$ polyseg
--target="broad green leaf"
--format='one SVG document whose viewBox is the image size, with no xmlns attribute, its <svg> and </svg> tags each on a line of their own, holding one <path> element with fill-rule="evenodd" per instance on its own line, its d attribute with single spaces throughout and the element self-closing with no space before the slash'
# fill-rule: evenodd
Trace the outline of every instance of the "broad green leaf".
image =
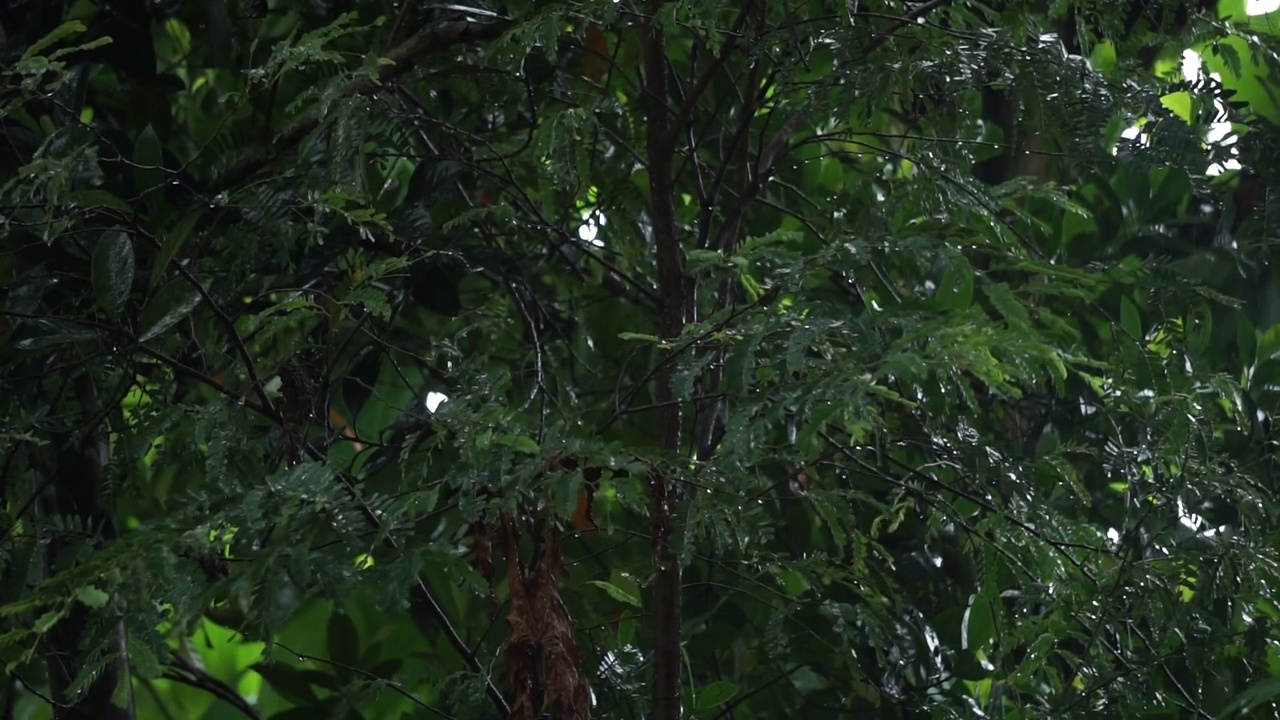
<svg viewBox="0 0 1280 720">
<path fill-rule="evenodd" d="M 618 644 L 624 647 L 629 645 L 634 641 L 637 623 L 635 618 L 631 615 L 623 615 L 618 622 Z"/>
<path fill-rule="evenodd" d="M 98 304 L 111 316 L 117 316 L 129 294 L 133 281 L 135 269 L 135 257 L 131 238 L 124 231 L 115 230 L 104 233 L 99 239 L 94 249 L 92 264 L 92 283 Z"/>
<path fill-rule="evenodd" d="M 103 607 L 109 602 L 110 597 L 107 593 L 92 585 L 85 585 L 76 590 L 76 596 L 79 601 L 91 608 L 98 609 Z"/>
<path fill-rule="evenodd" d="M 195 225 L 204 215 L 199 211 L 191 211 L 184 216 L 164 237 L 152 266 L 151 279 L 152 290 L 165 280 L 169 264 L 180 251 L 190 236 Z"/>
<path fill-rule="evenodd" d="M 1262 332 L 1258 343 L 1257 354 L 1257 358 L 1259 362 L 1274 358 L 1280 354 L 1280 325 L 1273 325 Z"/>
<path fill-rule="evenodd" d="M 139 341 L 145 342 L 157 337 L 188 316 L 200 303 L 202 299 L 198 290 L 185 280 L 176 280 L 162 287 L 150 300 L 141 313 Z"/>
<path fill-rule="evenodd" d="M 360 662 L 361 652 L 360 636 L 355 623 L 349 615 L 336 608 L 330 612 L 327 624 L 326 640 L 329 659 L 348 666 L 358 666 Z"/>
<path fill-rule="evenodd" d="M 727 702 L 739 693 L 739 687 L 730 681 L 716 681 L 705 686 L 698 690 L 695 696 L 694 710 L 699 711 L 717 708 Z"/>
<path fill-rule="evenodd" d="M 138 193 L 149 193 L 157 190 L 165 183 L 166 175 L 163 166 L 163 153 L 160 140 L 153 126 L 148 124 L 137 137 L 134 147 L 133 159 L 133 170 L 135 186 Z"/>
<path fill-rule="evenodd" d="M 537 442 L 533 438 L 525 436 L 507 435 L 500 435 L 495 439 L 498 443 L 512 448 L 520 452 L 528 454 L 535 455 L 540 452 L 540 448 Z"/>
<path fill-rule="evenodd" d="M 964 614 L 963 620 L 961 646 L 967 649 L 980 649 L 985 647 L 994 636 L 994 624 L 992 620 L 995 609 L 992 604 L 991 598 L 984 593 L 979 593 L 972 596 Z"/>
<path fill-rule="evenodd" d="M 28 351 L 39 350 L 60 345 L 94 340 L 99 335 L 92 329 L 84 326 L 63 321 L 45 320 L 31 321 L 27 326 L 36 332 L 31 336 L 18 341 L 14 346 L 21 350 Z"/>
<path fill-rule="evenodd" d="M 1161 97 L 1161 104 L 1176 116 L 1181 119 L 1187 122 L 1191 122 L 1194 116 L 1193 109 L 1193 98 L 1191 94 L 1187 92 L 1175 92 Z"/>
<path fill-rule="evenodd" d="M 1109 74 L 1115 66 L 1117 61 L 1117 56 L 1115 46 L 1112 42 L 1104 41 L 1096 44 L 1089 56 L 1090 67 L 1103 74 Z"/>
<path fill-rule="evenodd" d="M 562 472 L 554 474 L 549 480 L 554 508 L 557 515 L 562 518 L 571 518 L 578 504 L 579 495 L 583 490 L 583 480 L 580 472 L 570 473 Z"/>
<path fill-rule="evenodd" d="M 1235 313 L 1237 337 L 1237 347 L 1243 367 L 1246 372 L 1250 371 L 1256 363 L 1258 346 L 1257 333 L 1253 324 L 1243 311 L 1239 310 Z"/>
<path fill-rule="evenodd" d="M 801 573 L 790 570 L 782 570 L 777 573 L 778 578 L 784 589 L 789 594 L 795 596 L 802 595 L 809 590 L 811 586 Z"/>
<path fill-rule="evenodd" d="M 259 663 L 250 668 L 261 675 L 271 687 L 282 696 L 294 703 L 313 706 L 320 700 L 307 675 L 297 668 L 281 662 L 274 663 Z"/>
</svg>

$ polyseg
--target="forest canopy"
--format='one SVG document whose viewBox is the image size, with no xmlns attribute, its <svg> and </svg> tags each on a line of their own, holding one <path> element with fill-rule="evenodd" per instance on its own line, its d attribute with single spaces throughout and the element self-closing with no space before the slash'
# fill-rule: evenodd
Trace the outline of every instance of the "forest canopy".
<svg viewBox="0 0 1280 720">
<path fill-rule="evenodd" d="M 1270 264 L 1279 203 L 1268 188 L 1280 156 L 1280 10 L 1244 0 L 854 0 L 513 0 L 503 3 L 360 0 L 9 0 L 0 21 L 0 538 L 0 719 L 533 718 L 1229 718 L 1280 713 L 1280 509 L 1271 425 L 1280 408 L 1280 277 Z"/>
</svg>

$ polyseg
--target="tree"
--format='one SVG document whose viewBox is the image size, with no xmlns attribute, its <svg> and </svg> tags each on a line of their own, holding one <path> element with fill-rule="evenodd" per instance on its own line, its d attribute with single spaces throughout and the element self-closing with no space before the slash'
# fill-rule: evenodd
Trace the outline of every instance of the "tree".
<svg viewBox="0 0 1280 720">
<path fill-rule="evenodd" d="M 713 2 L 440 4 L 303 2 L 17 3 L 3 22 L 0 309 L 3 655 L 9 718 L 674 717 L 1226 717 L 1270 705 L 1277 692 L 1275 498 L 1270 430 L 1280 366 L 1267 173 L 1276 165 L 1275 30 L 1241 3 Z M 1206 69 L 1193 77 L 1178 61 L 1190 46 Z"/>
</svg>

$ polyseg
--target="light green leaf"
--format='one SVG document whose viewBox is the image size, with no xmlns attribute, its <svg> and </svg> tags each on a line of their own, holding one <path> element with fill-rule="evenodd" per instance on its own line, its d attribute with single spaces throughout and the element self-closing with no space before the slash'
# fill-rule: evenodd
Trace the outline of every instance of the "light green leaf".
<svg viewBox="0 0 1280 720">
<path fill-rule="evenodd" d="M 86 26 L 78 20 L 73 20 L 62 24 L 43 37 L 38 39 L 31 43 L 22 56 L 24 60 L 37 56 L 46 49 L 66 38 L 86 31 Z"/>
<path fill-rule="evenodd" d="M 538 443 L 532 438 L 525 436 L 508 435 L 499 435 L 495 440 L 499 444 L 510 447 L 520 452 L 531 454 L 537 454 L 540 450 Z"/>
<path fill-rule="evenodd" d="M 693 271 L 704 267 L 716 265 L 723 265 L 725 261 L 725 257 L 721 252 L 712 250 L 691 249 L 686 252 L 687 266 L 688 270 Z"/>
<path fill-rule="evenodd" d="M 984 284 L 984 292 L 998 313 L 1014 328 L 1025 328 L 1030 326 L 1030 318 L 1025 306 L 1016 298 L 1007 283 Z"/>
<path fill-rule="evenodd" d="M 34 626 L 37 633 L 46 633 L 64 616 L 62 611 L 51 610 L 43 614 L 35 620 Z"/>
<path fill-rule="evenodd" d="M 109 602 L 110 597 L 107 593 L 92 585 L 87 585 L 79 588 L 76 593 L 77 599 L 90 608 L 97 609 L 104 607 Z"/>
<path fill-rule="evenodd" d="M 636 607 L 641 607 L 641 602 L 639 598 L 629 593 L 616 585 L 609 582 L 596 580 L 598 581 L 588 581 L 587 584 L 596 586 L 602 589 L 615 600 Z"/>
</svg>

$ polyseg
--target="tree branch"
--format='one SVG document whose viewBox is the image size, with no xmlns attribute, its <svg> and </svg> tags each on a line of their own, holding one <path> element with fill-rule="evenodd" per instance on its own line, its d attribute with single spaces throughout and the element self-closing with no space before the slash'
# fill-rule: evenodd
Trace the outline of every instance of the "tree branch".
<svg viewBox="0 0 1280 720">
<path fill-rule="evenodd" d="M 510 26 L 509 22 L 494 19 L 490 21 L 467 20 L 446 22 L 425 28 L 388 52 L 385 57 L 392 62 L 379 66 L 374 77 L 359 77 L 340 88 L 332 100 L 374 91 L 410 70 L 421 56 L 435 52 L 440 52 L 462 43 L 495 39 Z M 242 156 L 220 173 L 211 185 L 211 194 L 215 195 L 234 188 L 263 169 L 281 155 L 295 148 L 324 121 L 325 114 L 317 110 L 309 113 L 288 127 L 272 141 L 270 151 L 260 149 Z"/>
</svg>

